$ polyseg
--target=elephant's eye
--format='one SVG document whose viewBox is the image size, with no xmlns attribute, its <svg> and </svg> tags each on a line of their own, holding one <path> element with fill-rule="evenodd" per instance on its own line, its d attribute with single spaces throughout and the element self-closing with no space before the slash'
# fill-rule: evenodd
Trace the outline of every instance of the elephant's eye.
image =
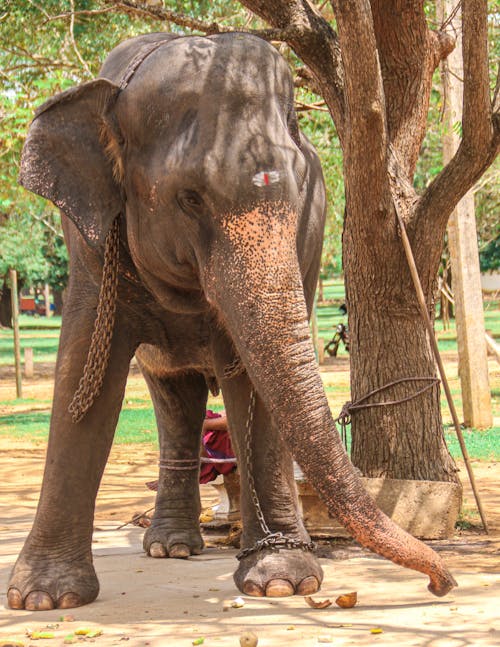
<svg viewBox="0 0 500 647">
<path fill-rule="evenodd" d="M 191 210 L 199 208 L 203 205 L 203 200 L 201 196 L 195 191 L 191 190 L 183 190 L 178 193 L 177 198 L 178 202 L 180 206 L 183 210 Z"/>
</svg>

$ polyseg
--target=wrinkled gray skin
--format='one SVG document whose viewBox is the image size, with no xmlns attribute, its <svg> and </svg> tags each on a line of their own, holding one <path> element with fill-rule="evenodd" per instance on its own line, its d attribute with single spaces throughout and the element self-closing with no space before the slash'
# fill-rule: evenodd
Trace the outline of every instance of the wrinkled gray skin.
<svg viewBox="0 0 500 647">
<path fill-rule="evenodd" d="M 258 393 L 253 427 L 254 474 L 267 525 L 294 538 L 309 541 L 297 508 L 289 448 L 329 506 L 361 542 L 393 560 L 429 574 L 433 593 L 444 594 L 454 583 L 434 553 L 392 525 L 363 492 L 335 432 L 314 357 L 307 321 L 319 269 L 325 207 L 324 188 L 319 162 L 310 144 L 299 133 L 293 107 L 293 83 L 286 63 L 270 45 L 246 34 L 175 38 L 166 34 L 152 34 L 125 42 L 110 54 L 97 80 L 53 98 L 33 122 L 23 155 L 21 183 L 60 206 L 71 259 L 70 283 L 64 309 L 52 419 L 44 481 L 34 526 L 12 573 L 7 600 L 13 609 L 69 608 L 93 601 L 98 593 L 98 583 L 92 563 L 91 540 L 95 497 L 113 439 L 131 359 L 135 353 L 149 387 L 157 416 L 162 461 L 198 458 L 208 385 L 216 380 L 222 389 L 242 481 L 243 547 L 252 546 L 262 535 L 248 491 L 244 455 L 245 424 L 252 384 Z M 121 227 L 120 272 L 117 310 L 109 365 L 100 395 L 81 423 L 73 424 L 67 410 L 83 370 L 98 301 L 104 237 L 118 213 Z M 198 520 L 200 508 L 197 471 L 161 469 L 153 523 L 143 538 L 145 550 L 154 557 L 186 557 L 203 549 Z M 297 549 L 265 550 L 241 559 L 235 574 L 236 586 L 250 595 L 310 594 L 318 589 L 323 575 L 314 555 Z M 145 42 L 164 39 L 166 43 L 145 59 L 122 92 L 117 87 L 130 61 Z M 247 372 L 227 380 L 223 369 L 239 356 Z M 277 171 L 268 185 L 256 186 L 256 174 Z"/>
</svg>

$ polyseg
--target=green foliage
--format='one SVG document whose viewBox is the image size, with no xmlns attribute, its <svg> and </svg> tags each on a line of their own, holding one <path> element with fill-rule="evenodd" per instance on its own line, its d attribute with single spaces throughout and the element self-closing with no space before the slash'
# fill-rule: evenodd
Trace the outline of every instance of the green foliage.
<svg viewBox="0 0 500 647">
<path fill-rule="evenodd" d="M 342 258 L 341 237 L 345 204 L 343 178 L 342 151 L 330 114 L 326 112 L 315 110 L 305 112 L 299 112 L 299 123 L 302 130 L 315 146 L 321 159 L 327 190 L 327 203 L 328 207 L 324 238 L 321 269 L 321 278 L 331 278 L 342 273 Z M 303 103 L 307 105 L 317 102 L 321 97 L 299 90 L 298 99 Z"/>
<path fill-rule="evenodd" d="M 0 277 L 4 277 L 10 268 L 17 269 L 20 281 L 26 284 L 31 284 L 48 273 L 48 261 L 43 257 L 42 248 L 44 237 L 44 230 L 41 224 L 27 215 L 14 212 L 0 228 Z"/>
<path fill-rule="evenodd" d="M 60 233 L 55 209 L 48 203 L 28 193 L 17 184 L 19 158 L 28 125 L 37 106 L 55 93 L 96 76 L 106 54 L 118 43 L 126 38 L 145 32 L 167 30 L 186 34 L 188 29 L 135 14 L 130 15 L 122 11 L 109 11 L 110 5 L 103 0 L 47 0 L 35 3 L 30 0 L 4 0 L 0 29 L 0 212 L 16 220 L 18 230 L 12 248 L 27 250 L 23 262 L 9 247 L 6 251 L 26 281 L 47 280 L 55 287 L 64 285 L 67 271 L 67 260 L 60 240 L 55 233 L 43 235 L 29 220 L 37 218 L 41 226 L 48 221 Z M 344 203 L 341 150 L 330 115 L 325 111 L 300 112 L 300 125 L 319 150 L 327 184 L 328 212 L 321 272 L 323 279 L 341 273 L 341 237 Z M 201 20 L 235 28 L 260 28 L 266 26 L 239 3 L 222 0 L 164 0 L 165 8 Z M 415 179 L 416 189 L 423 190 L 442 169 L 442 145 L 443 125 L 440 117 L 443 105 L 439 75 L 437 71 L 428 120 L 429 129 L 423 145 Z M 493 173 L 491 184 L 483 184 L 477 194 L 478 227 L 483 267 L 498 267 L 498 258 L 491 224 L 492 214 L 498 206 L 498 196 Z M 498 14 L 498 0 L 489 0 L 490 19 L 489 42 L 492 62 L 500 57 L 500 42 L 495 32 L 495 19 Z M 425 3 L 426 14 L 432 28 L 436 27 L 435 3 Z M 301 64 L 287 46 L 281 45 L 280 49 L 293 67 Z M 299 89 L 298 98 L 306 104 L 316 102 L 319 98 Z M 12 229 L 0 235 L 0 256 L 4 255 L 3 242 Z M 333 14 L 326 6 L 322 13 L 334 24 Z M 46 262 L 44 267 L 35 248 L 45 254 Z M 492 64 L 491 71 L 492 88 L 496 74 Z M 77 12 L 73 22 L 70 18 L 72 8 Z M 461 132 L 461 123 L 454 126 Z M 6 225 L 0 222 L 0 231 Z M 31 237 L 31 245 L 25 244 Z"/>
<path fill-rule="evenodd" d="M 151 30 L 150 25 L 141 20 L 133 19 L 122 13 L 80 16 L 76 19 L 72 30 L 69 16 L 56 19 L 49 18 L 70 12 L 73 5 L 70 0 L 47 0 L 38 4 L 25 0 L 7 0 L 0 24 L 0 176 L 0 213 L 8 217 L 0 219 L 0 277 L 10 268 L 16 268 L 25 286 L 47 281 L 52 287 L 62 289 L 67 282 L 67 254 L 62 239 L 58 211 L 48 202 L 31 194 L 18 185 L 17 178 L 21 151 L 29 124 L 37 107 L 54 94 L 95 76 L 106 53 L 124 38 Z M 87 0 L 74 0 L 75 11 L 102 8 L 103 3 Z"/>
<path fill-rule="evenodd" d="M 497 270 L 500 268 L 500 234 L 498 237 L 488 243 L 480 252 L 480 268 L 482 272 Z"/>
</svg>

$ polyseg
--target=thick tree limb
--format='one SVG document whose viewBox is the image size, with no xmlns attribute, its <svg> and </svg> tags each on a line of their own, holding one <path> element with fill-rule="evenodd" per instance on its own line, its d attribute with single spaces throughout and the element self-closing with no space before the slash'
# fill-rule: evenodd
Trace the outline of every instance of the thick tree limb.
<svg viewBox="0 0 500 647">
<path fill-rule="evenodd" d="M 369 0 L 332 0 L 339 31 L 339 38 L 345 74 L 345 93 L 349 126 L 344 142 L 344 173 L 346 188 L 346 201 L 348 205 L 356 202 L 356 209 L 370 213 L 389 211 L 388 154 L 388 144 L 385 100 L 371 9 Z"/>
<path fill-rule="evenodd" d="M 374 27 L 383 80 L 389 138 L 396 154 L 408 178 L 413 177 L 421 146 L 427 127 L 427 116 L 433 73 L 440 60 L 452 50 L 455 42 L 449 35 L 441 32 L 430 32 L 421 1 L 401 3 L 400 0 L 370 0 Z"/>
<path fill-rule="evenodd" d="M 287 30 L 278 29 L 258 30 L 237 29 L 218 24 L 219 23 L 205 21 L 163 8 L 162 6 L 149 5 L 143 2 L 135 2 L 132 0 L 106 0 L 106 2 L 112 4 L 114 9 L 117 10 L 149 17 L 162 22 L 166 22 L 170 23 L 209 35 L 219 33 L 229 33 L 237 31 L 242 31 L 256 35 L 268 41 L 285 41 L 293 35 L 293 29 Z"/>
<path fill-rule="evenodd" d="M 149 17 L 160 21 L 173 23 L 179 26 L 184 27 L 207 34 L 234 31 L 232 28 L 223 27 L 213 22 L 211 23 L 193 18 L 189 16 L 165 9 L 161 6 L 155 6 L 149 5 L 143 2 L 135 2 L 131 0 L 106 0 L 106 4 L 111 4 L 121 11 L 123 11 Z"/>
<path fill-rule="evenodd" d="M 434 227 L 438 223 L 445 223 L 457 203 L 474 184 L 497 155 L 500 147 L 500 121 L 499 106 L 492 107 L 489 96 L 488 59 L 487 50 L 487 0 L 464 0 L 462 7 L 464 78 L 464 89 L 462 131 L 463 135 L 461 143 L 454 157 L 429 186 L 419 202 L 416 216 L 418 221 L 427 222 L 428 227 Z"/>
</svg>

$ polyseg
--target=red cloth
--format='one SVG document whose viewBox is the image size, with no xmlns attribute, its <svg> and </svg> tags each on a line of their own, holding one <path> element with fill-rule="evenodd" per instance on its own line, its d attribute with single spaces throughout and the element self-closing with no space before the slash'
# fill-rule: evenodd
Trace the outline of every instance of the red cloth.
<svg viewBox="0 0 500 647">
<path fill-rule="evenodd" d="M 235 457 L 231 444 L 229 434 L 227 430 L 212 430 L 208 428 L 203 433 L 202 439 L 203 449 L 203 454 L 210 458 L 226 459 Z M 199 483 L 204 484 L 216 479 L 219 474 L 227 474 L 235 469 L 235 463 L 202 463 L 200 473 Z M 208 420 L 222 417 L 221 415 L 207 409 L 205 420 Z"/>
</svg>

